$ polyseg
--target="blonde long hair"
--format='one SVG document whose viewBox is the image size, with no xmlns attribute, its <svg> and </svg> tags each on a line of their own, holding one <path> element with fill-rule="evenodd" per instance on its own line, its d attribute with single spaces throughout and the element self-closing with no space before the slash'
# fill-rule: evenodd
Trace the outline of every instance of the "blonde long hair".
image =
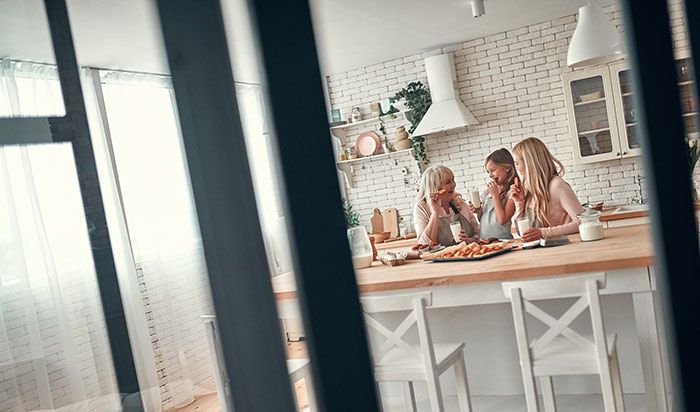
<svg viewBox="0 0 700 412">
<path fill-rule="evenodd" d="M 428 199 L 431 194 L 437 192 L 444 182 L 451 177 L 454 177 L 454 173 L 447 167 L 440 165 L 434 165 L 427 168 L 423 173 L 421 177 L 420 186 L 417 197 L 417 203 L 422 201 L 428 203 Z M 456 191 L 455 194 L 455 200 L 460 196 Z M 456 204 L 457 202 L 452 201 L 459 210 L 461 208 Z"/>
<path fill-rule="evenodd" d="M 534 219 L 547 226 L 550 224 L 548 218 L 550 195 L 548 188 L 550 181 L 554 176 L 564 176 L 564 167 L 562 163 L 554 157 L 543 142 L 537 138 L 531 137 L 523 140 L 514 146 L 512 152 L 524 162 L 525 168 L 525 172 L 524 181 L 522 182 L 525 194 L 526 206 L 532 210 Z"/>
</svg>

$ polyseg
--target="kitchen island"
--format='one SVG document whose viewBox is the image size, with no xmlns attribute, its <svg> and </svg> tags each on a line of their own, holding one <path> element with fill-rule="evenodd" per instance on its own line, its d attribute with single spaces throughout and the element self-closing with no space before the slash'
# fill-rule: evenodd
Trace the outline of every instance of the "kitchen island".
<svg viewBox="0 0 700 412">
<path fill-rule="evenodd" d="M 636 330 L 628 330 L 625 337 L 621 332 L 621 340 L 633 340 L 636 331 L 640 358 L 631 355 L 635 350 L 632 344 L 626 352 L 631 358 L 621 362 L 624 388 L 643 385 L 649 401 L 649 411 L 667 411 L 667 392 L 666 371 L 662 357 L 665 341 L 656 294 L 656 280 L 653 268 L 653 251 L 648 224 L 605 229 L 605 239 L 593 242 L 580 242 L 578 235 L 570 235 L 571 243 L 563 246 L 525 250 L 518 249 L 483 261 L 430 263 L 421 261 L 409 261 L 404 266 L 390 267 L 374 262 L 372 267 L 355 271 L 360 293 L 378 295 L 405 293 L 415 291 L 432 291 L 434 308 L 452 309 L 435 315 L 438 320 L 435 338 L 454 339 L 456 334 L 467 343 L 467 358 L 470 380 L 482 378 L 471 376 L 479 368 L 493 373 L 511 367 L 500 363 L 508 359 L 517 366 L 514 334 L 511 342 L 501 342 L 511 336 L 510 332 L 488 332 L 495 327 L 509 331 L 513 328 L 509 305 L 500 287 L 501 281 L 551 276 L 605 271 L 608 275 L 607 286 L 600 295 L 611 295 L 604 303 L 604 310 L 614 307 L 607 316 L 618 319 L 610 321 L 606 316 L 606 326 L 610 333 L 617 332 L 615 323 L 620 322 L 619 330 L 635 323 Z M 290 273 L 273 278 L 273 288 L 281 310 L 292 315 L 296 310 L 294 278 Z M 497 348 L 507 346 L 502 356 L 492 356 L 490 366 L 479 359 L 473 362 L 479 366 L 470 366 L 470 342 L 490 334 L 497 336 L 498 342 L 483 341 L 479 343 Z M 465 317 L 463 332 L 460 336 L 455 330 L 461 323 L 455 318 Z M 515 373 L 514 386 L 520 378 L 518 368 L 511 368 L 509 374 Z M 580 387 L 585 385 L 565 381 L 563 386 Z M 634 373 L 640 363 L 643 382 Z M 497 391 L 485 385 L 478 392 Z M 464 312 L 465 306 L 480 312 Z M 496 319 L 485 323 L 478 319 Z M 627 301 L 631 295 L 632 300 L 630 309 Z"/>
</svg>

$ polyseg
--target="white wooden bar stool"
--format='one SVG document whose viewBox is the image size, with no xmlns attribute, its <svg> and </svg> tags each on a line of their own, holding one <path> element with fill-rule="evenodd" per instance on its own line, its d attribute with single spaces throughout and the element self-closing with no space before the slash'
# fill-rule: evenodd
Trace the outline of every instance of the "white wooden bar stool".
<svg viewBox="0 0 700 412">
<path fill-rule="evenodd" d="M 511 301 L 528 412 L 539 412 L 535 387 L 535 377 L 540 377 L 545 411 L 550 412 L 556 411 L 552 380 L 552 376 L 596 374 L 600 377 L 605 412 L 624 412 L 623 395 L 616 346 L 616 334 L 610 334 L 606 336 L 599 299 L 599 289 L 605 288 L 606 280 L 605 272 L 600 274 L 570 276 L 527 281 L 505 282 L 501 285 L 505 294 Z M 570 297 L 580 297 L 558 320 L 530 301 Z M 570 328 L 570 324 L 588 308 L 590 314 L 593 336 L 583 336 Z M 526 312 L 549 327 L 539 338 L 530 341 L 526 327 L 525 313 Z"/>
<path fill-rule="evenodd" d="M 372 359 L 374 366 L 374 374 L 376 382 L 385 381 L 402 382 L 406 411 L 416 412 L 415 395 L 413 385 L 414 380 L 427 382 L 431 408 L 433 412 L 444 412 L 444 405 L 438 376 L 454 365 L 460 409 L 463 412 L 470 412 L 471 408 L 465 362 L 463 351 L 465 343 L 433 344 L 425 311 L 426 306 L 432 305 L 432 294 L 428 292 L 394 296 L 362 297 L 361 302 L 367 326 L 386 338 L 377 350 L 372 350 Z M 375 317 L 377 313 L 408 311 L 410 312 L 396 328 L 390 329 Z M 403 336 L 411 329 L 416 324 L 420 344 L 416 347 L 404 340 Z"/>
<path fill-rule="evenodd" d="M 218 326 L 215 315 L 203 315 L 199 317 L 204 324 L 212 360 L 213 370 L 219 403 L 221 412 L 234 412 L 231 396 L 230 383 L 226 372 L 220 340 L 218 334 Z M 311 378 L 310 363 L 309 359 L 290 359 L 286 360 L 289 377 L 292 385 L 304 378 L 309 406 L 308 412 L 316 412 L 315 400 Z M 292 392 L 297 410 L 299 404 L 296 398 L 296 391 L 293 386 Z M 286 338 L 284 344 L 286 349 Z"/>
</svg>

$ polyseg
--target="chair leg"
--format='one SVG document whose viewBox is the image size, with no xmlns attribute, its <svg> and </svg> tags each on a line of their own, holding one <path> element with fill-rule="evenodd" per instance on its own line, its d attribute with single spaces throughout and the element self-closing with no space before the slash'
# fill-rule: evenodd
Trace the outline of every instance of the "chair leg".
<svg viewBox="0 0 700 412">
<path fill-rule="evenodd" d="M 612 412 L 616 411 L 616 402 L 614 392 L 613 383 L 613 379 L 611 373 L 610 363 L 608 360 L 607 365 L 601 365 L 600 372 L 601 389 L 603 398 L 604 408 L 604 412 Z M 603 358 L 604 362 L 608 359 Z"/>
<path fill-rule="evenodd" d="M 556 406 L 552 380 L 551 376 L 541 376 L 540 379 L 544 404 L 544 408 L 545 412 L 556 412 Z"/>
<path fill-rule="evenodd" d="M 292 386 L 292 396 L 294 404 L 294 409 L 295 411 L 299 411 L 301 410 L 299 402 L 296 391 L 296 382 L 291 382 Z"/>
<path fill-rule="evenodd" d="M 317 411 L 314 387 L 313 388 L 313 383 L 308 375 L 307 375 L 304 380 L 306 389 L 308 404 L 309 402 L 309 412 L 317 412 Z"/>
<path fill-rule="evenodd" d="M 444 404 L 440 387 L 439 378 L 436 373 L 428 373 L 427 380 L 428 391 L 431 408 L 432 412 L 444 412 Z"/>
<path fill-rule="evenodd" d="M 383 404 L 382 403 L 382 399 L 380 391 L 379 382 L 375 381 L 375 388 L 377 396 L 377 400 L 378 404 L 379 412 L 383 412 L 384 410 Z"/>
<path fill-rule="evenodd" d="M 624 399 L 624 394 L 621 382 L 621 377 L 618 356 L 616 348 L 612 355 L 610 364 L 613 381 L 613 385 L 615 400 L 616 412 L 625 412 Z"/>
<path fill-rule="evenodd" d="M 416 412 L 416 406 L 415 395 L 413 385 L 413 383 L 409 381 L 405 382 L 401 382 L 404 396 L 404 403 L 406 412 Z"/>
<path fill-rule="evenodd" d="M 539 412 L 539 407 L 538 407 L 534 376 L 528 366 L 523 366 L 521 361 L 521 370 L 524 388 L 524 392 L 526 400 L 527 410 L 529 412 Z"/>
<path fill-rule="evenodd" d="M 466 369 L 466 366 L 463 351 L 459 356 L 454 365 L 454 369 L 456 380 L 457 391 L 459 402 L 461 412 L 472 412 Z"/>
</svg>

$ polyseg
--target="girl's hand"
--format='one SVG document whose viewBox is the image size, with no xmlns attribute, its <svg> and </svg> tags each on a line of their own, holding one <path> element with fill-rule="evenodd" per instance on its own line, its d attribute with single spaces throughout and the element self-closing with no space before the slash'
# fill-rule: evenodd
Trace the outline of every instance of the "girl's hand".
<svg viewBox="0 0 700 412">
<path fill-rule="evenodd" d="M 535 227 L 532 227 L 526 231 L 522 234 L 522 240 L 525 242 L 529 242 L 537 240 L 541 238 L 542 234 L 540 229 Z"/>
<path fill-rule="evenodd" d="M 493 199 L 498 199 L 500 194 L 498 184 L 494 181 L 492 180 L 487 183 L 487 189 L 489 193 Z"/>
<path fill-rule="evenodd" d="M 467 236 L 465 231 L 463 230 L 461 230 L 459 236 L 460 240 L 463 241 L 467 244 L 471 243 L 477 240 L 477 238 L 475 237 L 469 237 Z"/>
<path fill-rule="evenodd" d="M 431 212 L 432 213 L 440 215 L 439 214 L 440 206 L 439 195 L 438 193 L 434 193 L 429 196 L 428 201 L 428 205 Z"/>
<path fill-rule="evenodd" d="M 518 201 L 519 202 L 524 200 L 524 192 L 521 186 L 514 184 L 510 186 L 510 196 L 514 201 Z"/>
</svg>

